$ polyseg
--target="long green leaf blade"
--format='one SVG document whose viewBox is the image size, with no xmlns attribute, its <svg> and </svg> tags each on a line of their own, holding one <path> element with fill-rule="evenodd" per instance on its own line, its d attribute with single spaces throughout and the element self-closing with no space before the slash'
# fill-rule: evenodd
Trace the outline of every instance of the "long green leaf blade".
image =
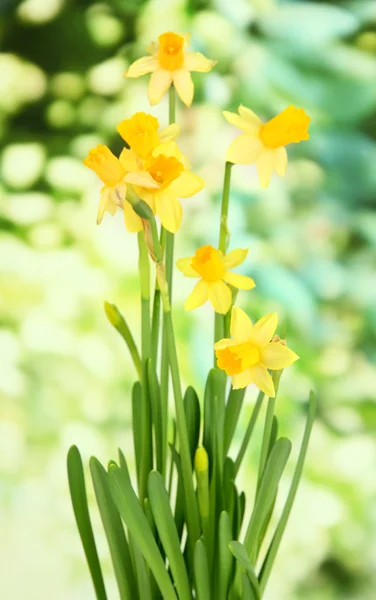
<svg viewBox="0 0 376 600">
<path fill-rule="evenodd" d="M 131 332 L 124 318 L 115 305 L 107 302 L 106 301 L 104 305 L 106 316 L 110 322 L 119 333 L 126 343 L 128 347 L 131 356 L 138 375 L 139 379 L 141 379 L 141 362 L 140 355 L 133 337 Z"/>
<path fill-rule="evenodd" d="M 107 600 L 103 577 L 97 551 L 89 513 L 83 467 L 80 453 L 77 446 L 72 446 L 69 450 L 67 458 L 67 462 L 68 478 L 71 498 L 76 521 L 95 590 L 97 600 Z"/>
<path fill-rule="evenodd" d="M 229 546 L 232 539 L 232 524 L 229 515 L 226 511 L 222 511 L 219 522 L 218 548 L 219 558 L 217 577 L 217 596 L 218 600 L 226 600 L 227 598 L 231 574 L 233 570 L 233 558 Z"/>
<path fill-rule="evenodd" d="M 230 541 L 229 548 L 239 564 L 246 570 L 253 590 L 255 599 L 258 600 L 261 598 L 261 595 L 259 583 L 253 567 L 249 559 L 247 552 L 245 548 L 240 542 L 236 541 Z M 244 581 L 243 583 L 243 590 L 244 588 Z"/>
<path fill-rule="evenodd" d="M 226 456 L 228 452 L 235 432 L 243 402 L 245 394 L 245 388 L 243 389 L 231 389 L 226 406 L 225 411 L 224 440 L 224 456 Z"/>
<path fill-rule="evenodd" d="M 207 555 L 205 547 L 202 541 L 198 540 L 195 545 L 194 560 L 194 569 L 195 581 L 197 600 L 211 600 L 211 594 L 209 576 L 209 569 Z"/>
<path fill-rule="evenodd" d="M 178 600 L 173 586 L 146 517 L 141 507 L 138 499 L 131 485 L 128 477 L 124 470 L 112 466 L 108 474 L 110 490 L 114 501 L 122 518 L 127 526 L 134 540 L 150 568 L 165 600 Z"/>
</svg>

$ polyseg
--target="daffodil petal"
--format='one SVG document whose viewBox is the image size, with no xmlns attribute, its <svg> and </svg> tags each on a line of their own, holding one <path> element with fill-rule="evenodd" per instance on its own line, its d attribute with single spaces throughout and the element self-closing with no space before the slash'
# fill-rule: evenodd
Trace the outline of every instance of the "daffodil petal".
<svg viewBox="0 0 376 600">
<path fill-rule="evenodd" d="M 155 71 L 158 67 L 158 59 L 154 56 L 146 56 L 141 58 L 140 58 L 130 65 L 125 75 L 126 77 L 131 78 L 136 78 L 144 75 L 151 72 Z"/>
<path fill-rule="evenodd" d="M 222 258 L 222 262 L 225 268 L 228 269 L 233 268 L 243 263 L 247 256 L 250 249 L 236 249 L 231 251 Z"/>
<path fill-rule="evenodd" d="M 181 205 L 177 198 L 167 190 L 165 190 L 155 194 L 156 207 L 156 211 L 162 223 L 163 227 L 172 233 L 176 233 L 179 229 L 182 218 L 183 210 Z"/>
<path fill-rule="evenodd" d="M 287 152 L 285 147 L 281 147 L 274 150 L 273 157 L 273 163 L 274 169 L 278 175 L 282 177 L 285 176 L 288 162 Z"/>
<path fill-rule="evenodd" d="M 131 149 L 124 148 L 119 156 L 119 160 L 124 169 L 128 172 L 138 172 L 140 169 L 135 153 Z"/>
<path fill-rule="evenodd" d="M 231 285 L 238 289 L 249 290 L 253 289 L 256 285 L 253 279 L 247 276 L 231 272 L 232 271 L 226 271 L 224 276 L 224 280 Z"/>
<path fill-rule="evenodd" d="M 289 348 L 283 344 L 279 342 L 271 342 L 262 349 L 261 356 L 261 361 L 265 366 L 266 368 L 273 369 L 282 369 L 292 364 L 299 359 L 299 356 Z"/>
<path fill-rule="evenodd" d="M 247 315 L 243 310 L 236 306 L 234 306 L 232 310 L 231 319 L 230 332 L 231 330 L 231 336 L 239 343 L 245 342 L 249 340 L 251 336 L 253 331 L 253 327 L 251 319 Z"/>
<path fill-rule="evenodd" d="M 246 370 L 239 374 L 236 374 L 232 376 L 232 385 L 233 389 L 242 389 L 248 386 L 253 381 L 252 377 L 252 373 L 250 369 L 246 369 Z"/>
<path fill-rule="evenodd" d="M 141 171 L 137 173 L 129 173 L 125 176 L 124 180 L 127 182 L 137 186 L 144 187 L 152 189 L 159 189 L 159 185 L 147 171 Z"/>
<path fill-rule="evenodd" d="M 148 89 L 148 96 L 150 104 L 153 105 L 157 104 L 161 99 L 172 83 L 172 79 L 170 71 L 163 69 L 159 68 L 153 72 L 150 78 Z"/>
<path fill-rule="evenodd" d="M 183 171 L 179 176 L 179 177 L 172 182 L 169 187 L 172 193 L 181 198 L 187 198 L 192 196 L 199 192 L 205 185 L 205 183 L 202 178 L 195 174 L 189 171 Z"/>
<path fill-rule="evenodd" d="M 273 150 L 269 149 L 263 149 L 256 163 L 259 179 L 260 184 L 261 188 L 265 189 L 269 184 L 273 173 L 274 163 L 273 154 Z"/>
<path fill-rule="evenodd" d="M 180 127 L 177 123 L 173 123 L 163 129 L 159 132 L 159 136 L 161 143 L 168 142 L 174 140 L 179 136 L 180 132 Z"/>
<path fill-rule="evenodd" d="M 172 141 L 165 141 L 154 148 L 151 156 L 156 157 L 162 155 L 169 157 L 173 157 L 180 161 L 181 152 L 176 142 L 171 140 Z"/>
<path fill-rule="evenodd" d="M 257 136 L 252 136 L 245 133 L 237 137 L 230 145 L 227 150 L 226 157 L 226 161 L 236 164 L 252 164 L 258 160 L 263 149 L 263 146 L 260 140 Z"/>
<path fill-rule="evenodd" d="M 179 259 L 176 263 L 176 265 L 181 272 L 187 277 L 199 277 L 199 274 L 193 269 L 191 265 L 193 257 L 189 257 L 187 258 Z"/>
<path fill-rule="evenodd" d="M 226 314 L 230 308 L 232 301 L 232 296 L 230 288 L 222 281 L 217 281 L 210 284 L 209 287 L 209 299 L 215 311 L 220 314 Z"/>
<path fill-rule="evenodd" d="M 260 125 L 252 123 L 239 115 L 228 111 L 223 111 L 224 116 L 229 123 L 237 127 L 245 133 L 252 135 L 257 135 L 260 129 Z"/>
<path fill-rule="evenodd" d="M 189 107 L 192 103 L 194 92 L 194 87 L 192 79 L 190 73 L 187 69 L 180 69 L 173 72 L 173 82 L 177 92 L 180 98 L 185 105 Z"/>
<path fill-rule="evenodd" d="M 186 52 L 185 55 L 184 64 L 185 68 L 190 71 L 201 72 L 209 72 L 215 65 L 217 61 L 212 60 L 205 57 L 202 53 L 196 52 Z"/>
<path fill-rule="evenodd" d="M 99 224 L 102 222 L 104 214 L 107 210 L 112 216 L 115 214 L 117 207 L 116 203 L 111 197 L 111 191 L 109 188 L 105 188 L 101 193 L 98 207 L 96 223 Z"/>
<path fill-rule="evenodd" d="M 125 201 L 124 204 L 124 219 L 126 228 L 130 232 L 140 232 L 143 228 L 142 221 L 140 217 L 136 214 L 129 202 Z"/>
<path fill-rule="evenodd" d="M 189 311 L 194 309 L 200 306 L 205 303 L 208 299 L 208 284 L 202 279 L 200 279 L 195 286 L 193 290 L 186 300 L 185 305 L 185 310 Z"/>
<path fill-rule="evenodd" d="M 263 392 L 270 397 L 275 397 L 275 390 L 273 381 L 271 376 L 266 367 L 261 364 L 258 364 L 250 368 L 253 383 Z"/>
<path fill-rule="evenodd" d="M 236 344 L 236 341 L 233 340 L 229 338 L 223 338 L 214 344 L 214 349 L 217 350 L 221 350 L 227 348 L 227 347 L 232 346 Z"/>
<path fill-rule="evenodd" d="M 240 105 L 238 109 L 239 115 L 250 123 L 255 125 L 259 127 L 261 127 L 263 124 L 261 120 L 252 110 L 248 108 L 243 105 Z"/>
<path fill-rule="evenodd" d="M 278 323 L 278 316 L 276 312 L 273 312 L 261 318 L 258 322 L 254 324 L 253 329 L 251 335 L 252 340 L 260 346 L 265 346 L 269 343 L 273 336 L 277 327 Z"/>
</svg>

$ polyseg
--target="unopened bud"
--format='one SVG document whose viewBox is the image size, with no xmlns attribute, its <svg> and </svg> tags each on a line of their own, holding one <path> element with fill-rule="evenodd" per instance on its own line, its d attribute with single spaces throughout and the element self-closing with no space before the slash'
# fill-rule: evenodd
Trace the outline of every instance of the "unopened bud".
<svg viewBox="0 0 376 600">
<path fill-rule="evenodd" d="M 196 449 L 194 464 L 196 472 L 201 473 L 208 471 L 209 465 L 208 455 L 204 447 L 200 447 Z"/>
<path fill-rule="evenodd" d="M 106 315 L 111 324 L 115 327 L 117 327 L 120 323 L 122 318 L 116 306 L 106 301 L 105 300 L 104 306 Z"/>
</svg>

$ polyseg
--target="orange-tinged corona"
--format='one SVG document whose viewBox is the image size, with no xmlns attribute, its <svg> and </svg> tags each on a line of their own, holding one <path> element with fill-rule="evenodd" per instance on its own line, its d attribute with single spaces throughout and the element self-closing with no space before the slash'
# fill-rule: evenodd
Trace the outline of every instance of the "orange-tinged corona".
<svg viewBox="0 0 376 600">
<path fill-rule="evenodd" d="M 261 127 L 259 135 L 261 140 L 266 147 L 271 148 L 278 148 L 293 143 L 298 143 L 309 138 L 308 128 L 310 120 L 309 116 L 305 113 L 304 109 L 295 107 L 291 105 L 278 115 L 269 121 Z"/>
<path fill-rule="evenodd" d="M 184 166 L 179 160 L 171 156 L 158 155 L 150 160 L 147 166 L 147 170 L 156 182 L 163 188 L 169 185 L 173 181 L 178 178 L 180 174 L 184 171 Z"/>
<path fill-rule="evenodd" d="M 192 259 L 191 267 L 206 281 L 211 282 L 222 280 L 225 270 L 218 250 L 209 245 L 201 247 L 197 250 L 195 255 Z"/>
<path fill-rule="evenodd" d="M 122 180 L 126 173 L 119 160 L 110 150 L 106 145 L 99 145 L 90 150 L 88 155 L 84 160 L 84 164 L 89 168 L 96 172 L 99 177 L 107 186 L 114 187 Z"/>
<path fill-rule="evenodd" d="M 117 131 L 139 158 L 145 159 L 150 156 L 155 147 L 160 143 L 160 138 L 158 134 L 159 124 L 158 119 L 150 115 L 143 112 L 136 112 L 131 118 L 121 121 L 117 127 Z"/>
<path fill-rule="evenodd" d="M 172 32 L 167 32 L 159 36 L 159 63 L 162 68 L 171 71 L 175 71 L 183 67 L 184 63 L 184 54 L 183 50 L 185 41 L 184 37 Z"/>
</svg>

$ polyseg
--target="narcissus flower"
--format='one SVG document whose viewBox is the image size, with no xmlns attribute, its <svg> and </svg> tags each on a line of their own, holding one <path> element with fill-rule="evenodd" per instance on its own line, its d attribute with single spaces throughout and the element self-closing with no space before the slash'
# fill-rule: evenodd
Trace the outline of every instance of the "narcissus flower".
<svg viewBox="0 0 376 600">
<path fill-rule="evenodd" d="M 150 158 L 140 163 L 131 150 L 124 149 L 120 156 L 121 163 L 129 173 L 125 180 L 132 184 L 137 195 L 148 204 L 161 220 L 162 224 L 169 232 L 176 233 L 181 223 L 183 209 L 178 199 L 190 197 L 197 193 L 204 187 L 205 183 L 200 177 L 188 170 L 188 162 L 174 141 L 161 144 L 154 149 Z M 128 202 L 124 206 L 126 224 L 129 231 L 139 231 L 142 227 L 141 219 L 133 210 Z"/>
<path fill-rule="evenodd" d="M 149 100 L 151 105 L 157 104 L 169 88 L 173 84 L 182 101 L 189 107 L 192 103 L 194 92 L 194 87 L 190 73 L 191 71 L 204 72 L 210 71 L 217 62 L 209 59 L 200 53 L 187 51 L 190 35 L 181 35 L 171 32 L 167 32 L 159 36 L 158 43 L 153 42 L 147 49 L 151 56 L 145 56 L 135 61 L 129 68 L 126 74 L 127 78 L 134 78 L 151 73 L 148 91 Z"/>
<path fill-rule="evenodd" d="M 303 140 L 309 139 L 308 129 L 310 118 L 303 110 L 291 105 L 265 124 L 252 111 L 244 106 L 239 106 L 238 114 L 224 111 L 224 115 L 227 121 L 239 128 L 244 132 L 230 144 L 226 156 L 226 161 L 237 164 L 251 164 L 256 163 L 261 187 L 266 188 L 269 184 L 274 170 L 280 177 L 285 175 L 288 161 L 285 146 L 291 143 L 298 143 Z"/>
<path fill-rule="evenodd" d="M 261 318 L 254 326 L 246 313 L 237 307 L 233 307 L 231 318 L 231 335 L 233 339 L 223 339 L 214 344 L 218 367 L 225 371 L 227 375 L 232 376 L 232 384 L 234 389 L 244 388 L 251 383 L 255 384 L 258 388 L 270 397 L 275 397 L 275 390 L 272 378 L 268 370 L 280 370 L 290 365 L 300 357 L 277 338 L 273 338 L 278 322 L 278 317 L 276 313 L 271 313 Z"/>
<path fill-rule="evenodd" d="M 147 159 L 152 153 L 155 148 L 162 143 L 168 142 L 176 139 L 180 132 L 180 127 L 176 124 L 172 124 L 160 131 L 158 119 L 144 112 L 137 112 L 130 118 L 120 122 L 117 128 L 118 132 L 128 145 L 133 152 L 141 159 Z"/>
<path fill-rule="evenodd" d="M 85 165 L 97 173 L 104 185 L 101 190 L 100 199 L 97 216 L 97 224 L 101 223 L 103 216 L 106 211 L 113 215 L 115 214 L 117 207 L 123 207 L 126 191 L 126 184 L 124 181 L 126 171 L 119 160 L 110 150 L 106 145 L 99 145 L 89 151 L 88 155 L 84 160 Z"/>
<path fill-rule="evenodd" d="M 233 268 L 243 263 L 248 253 L 248 249 L 239 249 L 231 251 L 226 255 L 209 245 L 198 249 L 193 257 L 185 258 L 177 261 L 177 265 L 186 277 L 200 277 L 200 279 L 187 299 L 185 305 L 185 310 L 191 310 L 200 306 L 209 300 L 217 313 L 223 314 L 227 313 L 230 308 L 232 301 L 232 295 L 231 290 L 227 284 L 229 284 L 239 289 L 244 289 L 249 290 L 255 287 L 255 283 L 253 279 L 249 277 L 231 272 L 229 269 Z"/>
</svg>

